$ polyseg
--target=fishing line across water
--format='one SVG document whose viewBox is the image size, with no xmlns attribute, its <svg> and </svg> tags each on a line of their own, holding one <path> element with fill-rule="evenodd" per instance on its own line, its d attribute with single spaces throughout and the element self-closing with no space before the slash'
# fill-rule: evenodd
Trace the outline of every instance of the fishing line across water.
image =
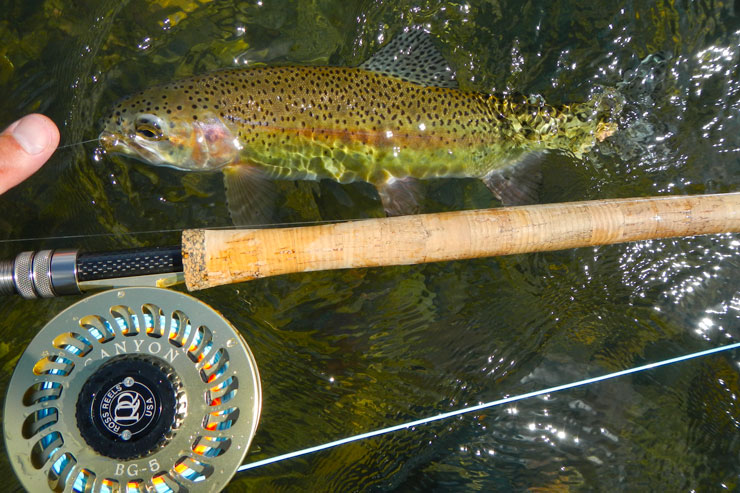
<svg viewBox="0 0 740 493">
<path fill-rule="evenodd" d="M 474 412 L 539 396 L 545 396 L 552 393 L 584 386 L 627 375 L 634 374 L 718 353 L 740 348 L 740 343 L 733 343 L 656 362 L 578 381 L 500 399 L 431 416 L 416 420 L 356 435 L 300 450 L 269 458 L 244 464 L 238 468 L 237 472 L 244 471 L 329 449 L 341 445 L 375 437 L 404 429 L 414 431 L 415 427 L 428 424 L 437 421 Z"/>
<path fill-rule="evenodd" d="M 165 229 L 108 233 L 100 233 L 72 235 L 50 236 L 18 238 L 0 240 L 0 244 L 5 244 L 29 242 L 34 241 L 53 241 L 75 239 L 122 237 L 129 237 L 141 235 L 149 235 L 173 233 L 181 233 L 190 228 L 173 228 L 171 229 Z M 286 228 L 346 222 L 348 220 L 340 219 L 335 220 L 307 221 L 277 223 L 250 225 L 248 229 Z M 226 230 L 241 229 L 245 227 L 236 225 L 226 226 L 214 226 L 200 227 L 197 229 Z M 358 219 L 352 221 L 363 221 L 369 219 Z"/>
</svg>

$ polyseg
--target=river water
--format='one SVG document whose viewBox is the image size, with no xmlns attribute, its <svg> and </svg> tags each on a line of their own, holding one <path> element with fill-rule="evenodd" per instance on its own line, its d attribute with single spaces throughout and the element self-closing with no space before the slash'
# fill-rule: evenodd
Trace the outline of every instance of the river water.
<svg viewBox="0 0 740 493">
<path fill-rule="evenodd" d="M 117 98 L 150 85 L 219 68 L 260 64 L 357 65 L 405 27 L 425 25 L 466 89 L 487 92 L 519 92 L 541 96 L 552 104 L 583 100 L 605 87 L 619 87 L 627 101 L 618 132 L 581 160 L 559 153 L 545 158 L 543 202 L 655 195 L 731 192 L 740 189 L 740 7 L 728 1 L 567 0 L 454 2 L 314 0 L 310 2 L 173 0 L 141 1 L 0 0 L 0 127 L 31 111 L 45 112 L 60 125 L 64 144 L 98 137 L 99 120 Z M 195 295 L 224 314 L 243 333 L 259 364 L 264 394 L 262 419 L 247 462 L 447 411 L 738 341 L 740 334 L 740 236 L 720 235 L 418 266 L 293 275 L 202 291 Z M 740 358 L 732 352 L 450 419 L 237 474 L 229 488 L 269 491 L 505 491 L 516 490 L 709 491 L 734 490 L 740 481 Z M 96 154 L 94 142 L 61 150 L 30 180 L 0 198 L 0 253 L 7 259 L 24 249 L 76 247 L 87 251 L 178 243 L 177 229 L 229 225 L 220 176 L 151 168 L 130 160 Z M 281 220 L 300 221 L 381 216 L 382 210 L 372 190 L 362 185 L 281 183 Z M 0 393 L 4 396 L 15 362 L 40 327 L 75 299 L 32 301 L 7 298 L 0 305 Z M 427 185 L 428 211 L 497 206 L 483 186 L 472 180 L 440 180 Z M 3 454 L 0 469 L 12 491 L 21 488 Z"/>
</svg>

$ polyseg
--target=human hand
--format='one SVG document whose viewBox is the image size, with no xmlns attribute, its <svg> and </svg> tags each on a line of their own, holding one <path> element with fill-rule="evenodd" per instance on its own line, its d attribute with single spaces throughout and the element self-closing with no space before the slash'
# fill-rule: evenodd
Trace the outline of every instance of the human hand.
<svg viewBox="0 0 740 493">
<path fill-rule="evenodd" d="M 13 123 L 0 134 L 0 194 L 23 181 L 40 168 L 49 158 L 57 148 L 60 137 L 58 129 L 54 123 L 46 116 L 39 114 L 30 114 Z"/>
</svg>

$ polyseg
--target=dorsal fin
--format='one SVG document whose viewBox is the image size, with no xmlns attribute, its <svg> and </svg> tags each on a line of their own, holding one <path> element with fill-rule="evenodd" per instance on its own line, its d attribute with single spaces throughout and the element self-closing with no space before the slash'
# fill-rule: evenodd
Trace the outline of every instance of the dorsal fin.
<svg viewBox="0 0 740 493">
<path fill-rule="evenodd" d="M 421 29 L 407 28 L 404 32 L 398 35 L 382 48 L 373 56 L 362 64 L 360 68 L 396 77 L 422 85 L 439 87 L 458 88 L 454 72 L 440 52 L 435 47 L 429 34 Z"/>
</svg>

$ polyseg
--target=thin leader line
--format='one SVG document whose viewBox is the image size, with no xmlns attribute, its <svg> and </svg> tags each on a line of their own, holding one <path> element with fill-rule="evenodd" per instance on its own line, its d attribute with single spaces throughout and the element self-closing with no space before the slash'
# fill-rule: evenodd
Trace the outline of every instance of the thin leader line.
<svg viewBox="0 0 740 493">
<path fill-rule="evenodd" d="M 64 149 L 67 148 L 92 142 L 97 142 L 101 139 L 97 138 L 94 138 L 96 139 L 92 139 L 74 143 L 58 146 L 56 150 Z"/>
<path fill-rule="evenodd" d="M 183 228 L 127 232 L 83 234 L 59 236 L 33 237 L 8 239 L 0 240 L 0 244 L 52 240 L 80 239 L 104 237 L 122 237 L 151 234 L 172 233 L 181 233 L 187 229 L 197 229 L 220 230 L 282 228 L 329 224 L 333 224 L 352 221 L 354 222 L 368 220 L 373 218 L 362 218 L 360 219 L 343 219 L 311 221 L 303 221 L 284 223 L 279 223 L 248 225 L 208 226 L 201 226 L 193 228 Z"/>
<path fill-rule="evenodd" d="M 236 471 L 239 472 L 286 460 L 349 443 L 393 432 L 426 424 L 448 418 L 530 398 L 590 384 L 622 376 L 660 367 L 733 349 L 740 348 L 740 342 L 718 347 L 649 364 L 596 377 L 586 379 L 562 385 L 505 398 L 413 421 L 349 437 L 274 457 L 241 465 Z"/>
</svg>

